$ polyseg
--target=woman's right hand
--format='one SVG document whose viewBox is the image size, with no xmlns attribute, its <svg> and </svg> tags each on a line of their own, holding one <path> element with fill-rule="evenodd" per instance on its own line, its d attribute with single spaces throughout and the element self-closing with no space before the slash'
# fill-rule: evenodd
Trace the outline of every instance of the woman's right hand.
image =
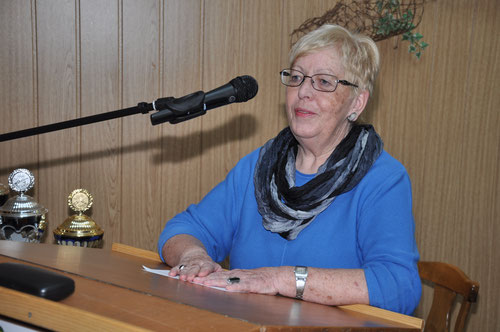
<svg viewBox="0 0 500 332">
<path fill-rule="evenodd" d="M 215 262 L 204 252 L 195 251 L 191 252 L 191 251 L 183 254 L 181 259 L 177 265 L 171 269 L 169 275 L 172 276 L 177 276 L 178 274 L 180 280 L 192 282 L 195 277 L 204 277 L 214 272 L 222 271 L 222 268 L 219 264 Z"/>
<path fill-rule="evenodd" d="M 180 234 L 169 239 L 165 244 L 162 251 L 163 256 L 167 264 L 173 266 L 168 275 L 173 277 L 178 276 L 180 280 L 192 282 L 195 277 L 204 277 L 212 273 L 222 270 L 222 267 L 211 259 L 202 243 L 197 239 L 190 235 L 184 234 Z"/>
</svg>

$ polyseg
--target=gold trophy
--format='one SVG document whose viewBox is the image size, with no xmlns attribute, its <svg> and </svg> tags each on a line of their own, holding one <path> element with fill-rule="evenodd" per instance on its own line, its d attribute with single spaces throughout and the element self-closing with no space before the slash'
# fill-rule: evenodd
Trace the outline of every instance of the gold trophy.
<svg viewBox="0 0 500 332">
<path fill-rule="evenodd" d="M 28 169 L 22 168 L 17 168 L 9 175 L 8 182 L 11 189 L 19 194 L 7 200 L 3 204 L 0 204 L 0 240 L 10 240 L 24 242 L 40 242 L 47 226 L 45 215 L 48 211 L 45 207 L 38 203 L 31 197 L 25 193 L 33 187 L 35 183 L 35 179 L 32 173 Z M 5 190 L 0 187 L 1 192 L 7 194 Z"/>
<path fill-rule="evenodd" d="M 86 189 L 74 189 L 68 197 L 68 204 L 71 209 L 78 213 L 69 217 L 59 226 L 54 231 L 54 236 L 57 244 L 73 246 L 90 247 L 96 248 L 102 246 L 102 240 L 104 231 L 99 227 L 93 219 L 82 213 L 89 209 L 93 203 L 93 197 Z"/>
</svg>

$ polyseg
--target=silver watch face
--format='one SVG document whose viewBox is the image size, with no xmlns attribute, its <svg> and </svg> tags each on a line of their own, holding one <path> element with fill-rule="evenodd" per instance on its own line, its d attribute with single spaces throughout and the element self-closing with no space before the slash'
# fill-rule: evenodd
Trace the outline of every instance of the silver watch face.
<svg viewBox="0 0 500 332">
<path fill-rule="evenodd" d="M 14 170 L 10 175 L 8 179 L 8 183 L 11 189 L 17 192 L 23 193 L 27 191 L 33 187 L 35 179 L 32 173 L 28 169 L 20 168 Z"/>
<path fill-rule="evenodd" d="M 296 277 L 302 278 L 306 278 L 307 276 L 308 270 L 307 272 L 307 267 L 303 266 L 296 266 L 294 270 Z"/>
</svg>

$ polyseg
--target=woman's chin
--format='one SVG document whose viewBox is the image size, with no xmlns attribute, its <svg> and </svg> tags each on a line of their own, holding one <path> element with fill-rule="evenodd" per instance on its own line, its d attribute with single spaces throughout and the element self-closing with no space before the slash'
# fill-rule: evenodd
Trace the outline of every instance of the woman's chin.
<svg viewBox="0 0 500 332">
<path fill-rule="evenodd" d="M 291 130 L 293 134 L 298 140 L 303 139 L 309 139 L 313 138 L 317 136 L 319 131 L 313 127 L 311 126 L 290 126 Z"/>
</svg>

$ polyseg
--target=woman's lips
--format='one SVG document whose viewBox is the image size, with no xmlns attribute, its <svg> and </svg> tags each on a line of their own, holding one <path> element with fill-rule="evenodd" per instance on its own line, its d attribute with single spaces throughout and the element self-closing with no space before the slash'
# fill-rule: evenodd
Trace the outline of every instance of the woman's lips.
<svg viewBox="0 0 500 332">
<path fill-rule="evenodd" d="M 309 111 L 305 109 L 300 108 L 296 108 L 295 111 L 296 116 L 303 117 L 307 117 L 315 115 L 316 113 Z"/>
</svg>

